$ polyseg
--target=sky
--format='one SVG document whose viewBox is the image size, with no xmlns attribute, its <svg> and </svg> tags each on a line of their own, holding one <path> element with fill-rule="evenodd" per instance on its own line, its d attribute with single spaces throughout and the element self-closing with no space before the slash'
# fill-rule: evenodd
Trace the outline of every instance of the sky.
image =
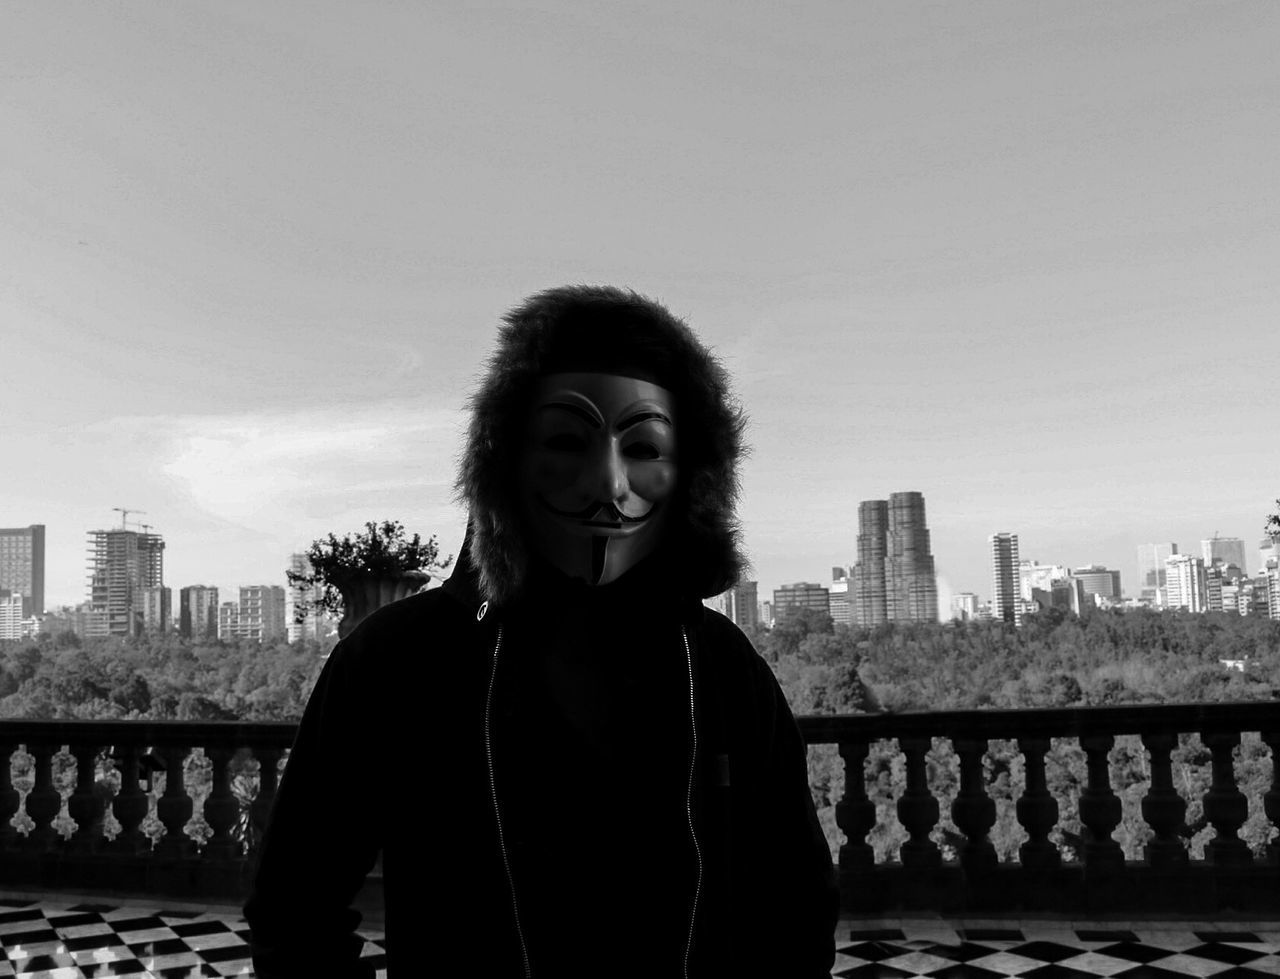
<svg viewBox="0 0 1280 979">
<path fill-rule="evenodd" d="M 684 316 L 727 366 L 750 422 L 739 513 L 762 596 L 786 581 L 823 581 L 856 558 L 857 503 L 907 489 L 924 493 L 941 592 L 991 592 L 987 537 L 1015 531 L 1024 559 L 1117 567 L 1131 589 L 1138 543 L 1243 536 L 1251 557 L 1280 490 L 1275 434 L 1280 427 L 1280 125 L 1280 3 L 915 2 L 490 4 L 169 2 L 8 3 L 0 43 L 0 526 L 47 525 L 47 605 L 85 600 L 85 532 L 119 524 L 121 506 L 165 537 L 167 585 L 282 583 L 288 556 L 320 536 L 391 518 L 457 552 L 466 518 L 451 492 L 466 407 L 503 312 L 542 287 L 581 282 L 631 286 Z"/>
</svg>

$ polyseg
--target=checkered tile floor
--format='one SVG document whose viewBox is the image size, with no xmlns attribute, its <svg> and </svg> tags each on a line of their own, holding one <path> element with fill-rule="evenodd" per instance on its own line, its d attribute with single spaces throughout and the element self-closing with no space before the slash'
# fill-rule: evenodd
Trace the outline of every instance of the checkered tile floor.
<svg viewBox="0 0 1280 979">
<path fill-rule="evenodd" d="M 877 926 L 864 922 L 842 921 L 837 933 L 837 957 L 832 976 L 865 979 L 897 979 L 901 977 L 938 977 L 942 979 L 1085 979 L 1098 976 L 1154 979 L 1191 976 L 1232 978 L 1280 975 L 1280 922 L 1075 922 L 1055 920 L 987 923 L 913 919 Z"/>
<path fill-rule="evenodd" d="M 125 976 L 137 979 L 192 979 L 196 977 L 253 976 L 247 944 L 248 927 L 241 916 L 90 903 L 39 902 L 0 898 L 0 977 L 19 976 L 28 979 L 72 979 Z M 386 979 L 383 933 L 360 929 L 366 940 L 363 956 L 371 958 L 380 978 Z"/>
<path fill-rule="evenodd" d="M 1061 979 L 1121 976 L 1131 979 L 1280 976 L 1280 922 L 1208 922 L 955 921 L 932 917 L 884 921 L 842 920 L 837 933 L 837 954 L 833 976 L 893 979 L 900 977 L 938 977 L 942 979 Z M 0 977 L 19 976 L 34 979 L 128 976 L 136 979 L 235 976 L 252 977 L 244 918 L 231 914 L 159 909 L 147 907 L 0 898 Z M 381 932 L 364 929 L 365 955 L 385 979 L 385 942 Z"/>
</svg>

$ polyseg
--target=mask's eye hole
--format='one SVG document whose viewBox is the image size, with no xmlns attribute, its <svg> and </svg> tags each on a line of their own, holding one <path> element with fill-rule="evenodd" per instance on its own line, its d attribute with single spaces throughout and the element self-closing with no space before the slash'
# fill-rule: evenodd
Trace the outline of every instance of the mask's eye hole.
<svg viewBox="0 0 1280 979">
<path fill-rule="evenodd" d="M 627 457 L 640 460 L 653 460 L 659 458 L 659 453 L 657 448 L 649 442 L 635 442 L 626 446 L 623 451 Z"/>
<path fill-rule="evenodd" d="M 554 451 L 574 452 L 583 450 L 586 446 L 586 442 L 581 436 L 570 433 L 557 433 L 546 438 L 543 443 L 544 448 Z"/>
</svg>

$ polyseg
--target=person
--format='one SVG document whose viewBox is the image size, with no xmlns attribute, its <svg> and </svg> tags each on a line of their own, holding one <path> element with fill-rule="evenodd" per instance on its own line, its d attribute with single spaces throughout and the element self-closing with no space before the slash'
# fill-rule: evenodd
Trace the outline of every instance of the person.
<svg viewBox="0 0 1280 979">
<path fill-rule="evenodd" d="M 729 588 L 744 570 L 735 511 L 744 423 L 722 367 L 684 323 L 655 301 L 611 287 L 570 286 L 538 293 L 509 313 L 476 396 L 456 487 L 469 512 L 468 530 L 452 576 L 442 585 L 375 611 L 332 651 L 306 707 L 271 813 L 245 914 L 259 978 L 372 975 L 361 961 L 354 897 L 382 851 L 388 974 L 566 977 L 830 976 L 839 903 L 834 871 L 808 786 L 805 746 L 774 674 L 735 625 L 700 602 Z"/>
</svg>

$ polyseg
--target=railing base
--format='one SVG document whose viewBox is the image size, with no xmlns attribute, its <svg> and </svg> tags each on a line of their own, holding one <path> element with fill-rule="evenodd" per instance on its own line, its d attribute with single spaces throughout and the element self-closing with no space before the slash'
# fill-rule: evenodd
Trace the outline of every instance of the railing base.
<svg viewBox="0 0 1280 979">
<path fill-rule="evenodd" d="M 963 913 L 1075 912 L 1097 914 L 1122 911 L 1196 914 L 1280 912 L 1280 868 L 1265 863 L 1236 868 L 1195 864 L 1175 869 L 1153 869 L 1137 861 L 1109 872 L 1098 872 L 1076 864 L 1031 872 L 1015 864 L 1003 864 L 979 879 L 970 878 L 959 865 L 920 869 L 894 864 L 878 865 L 873 873 L 841 875 L 842 908 L 850 913 L 865 914 L 889 911 L 932 911 L 946 914 Z"/>
</svg>

